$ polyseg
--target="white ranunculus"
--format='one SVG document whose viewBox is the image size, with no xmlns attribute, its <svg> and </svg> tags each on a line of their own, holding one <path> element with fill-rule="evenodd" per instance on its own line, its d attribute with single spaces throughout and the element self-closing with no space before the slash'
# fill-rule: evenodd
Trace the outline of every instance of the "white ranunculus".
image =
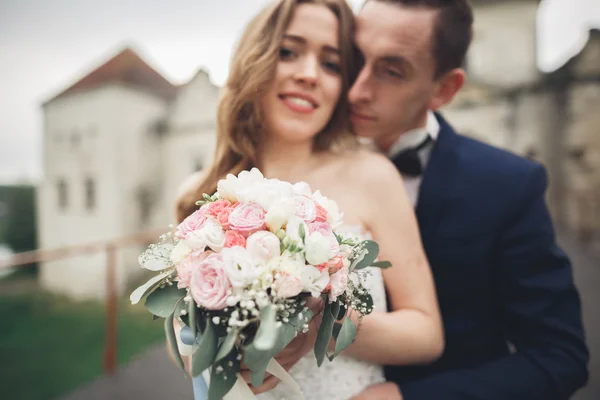
<svg viewBox="0 0 600 400">
<path fill-rule="evenodd" d="M 184 240 L 180 240 L 174 247 L 170 255 L 170 259 L 173 264 L 176 265 L 178 264 L 190 254 L 192 250 L 187 244 Z"/>
<path fill-rule="evenodd" d="M 242 288 L 250 284 L 259 277 L 261 270 L 255 266 L 252 258 L 245 248 L 238 246 L 228 248 L 224 248 L 220 254 L 223 260 L 223 264 L 233 288 Z"/>
<path fill-rule="evenodd" d="M 276 235 L 268 231 L 258 231 L 249 236 L 246 241 L 246 250 L 255 262 L 259 262 L 268 263 L 271 258 L 276 257 L 280 255 L 280 240 Z"/>
<path fill-rule="evenodd" d="M 282 273 L 288 275 L 299 277 L 301 276 L 305 264 L 301 256 L 297 255 L 292 255 L 287 253 L 277 257 L 272 258 L 268 264 L 269 271 L 273 274 Z"/>
<path fill-rule="evenodd" d="M 327 222 L 335 229 L 340 226 L 343 220 L 343 213 L 340 212 L 338 206 L 336 202 L 327 198 L 328 197 L 323 196 L 319 190 L 318 190 L 312 195 L 312 199 L 321 206 L 327 211 Z"/>
<path fill-rule="evenodd" d="M 264 177 L 258 169 L 254 168 L 250 171 L 242 171 L 237 177 L 232 174 L 228 174 L 226 178 L 219 181 L 217 185 L 217 192 L 220 198 L 235 202 L 239 200 L 238 195 L 246 189 L 250 188 L 264 180 Z"/>
<path fill-rule="evenodd" d="M 277 232 L 283 226 L 288 223 L 289 219 L 294 216 L 295 210 L 295 205 L 294 201 L 290 198 L 282 198 L 272 204 L 268 210 L 265 217 L 265 221 L 268 227 L 271 232 Z"/>
<path fill-rule="evenodd" d="M 304 285 L 303 292 L 310 292 L 313 297 L 318 297 L 326 288 L 330 281 L 329 275 L 327 269 L 321 271 L 317 268 L 313 266 L 305 265 L 301 271 L 301 278 Z"/>
<path fill-rule="evenodd" d="M 189 247 L 193 250 L 203 250 L 207 247 L 206 238 L 203 229 L 198 229 L 188 233 L 183 241 Z"/>
<path fill-rule="evenodd" d="M 303 219 L 297 216 L 293 216 L 288 220 L 285 232 L 286 230 L 286 235 L 290 240 L 302 245 L 303 241 L 300 235 L 300 226 L 304 226 L 305 237 L 309 235 L 309 230 L 308 226 Z"/>
<path fill-rule="evenodd" d="M 332 250 L 329 239 L 323 236 L 320 232 L 315 232 L 306 238 L 305 243 L 305 256 L 308 263 L 312 265 L 318 265 L 326 262 L 335 255 Z"/>
</svg>

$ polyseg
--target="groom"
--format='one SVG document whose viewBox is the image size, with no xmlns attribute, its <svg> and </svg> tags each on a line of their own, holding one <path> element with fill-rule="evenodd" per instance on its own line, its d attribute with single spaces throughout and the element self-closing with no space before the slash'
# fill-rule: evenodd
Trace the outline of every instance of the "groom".
<svg viewBox="0 0 600 400">
<path fill-rule="evenodd" d="M 388 154 L 403 176 L 408 194 L 414 202 L 423 242 L 434 276 L 445 329 L 446 350 L 438 361 L 429 366 L 385 368 L 389 383 L 367 389 L 359 399 L 514 400 L 536 400 L 567 399 L 586 383 L 588 356 L 581 319 L 580 300 L 573 282 L 570 261 L 556 245 L 552 224 L 544 201 L 547 179 L 544 168 L 538 164 L 457 134 L 441 115 L 432 112 L 450 101 L 463 85 L 465 76 L 461 67 L 472 37 L 472 10 L 467 0 L 367 0 L 357 19 L 356 43 L 364 58 L 364 65 L 349 94 L 354 127 L 359 135 L 374 139 L 380 150 Z"/>
<path fill-rule="evenodd" d="M 464 84 L 465 75 L 461 67 L 472 37 L 472 10 L 467 0 L 367 0 L 357 19 L 356 43 L 364 58 L 364 64 L 349 94 L 354 127 L 359 135 L 374 139 L 380 150 L 388 154 L 403 176 L 407 191 L 415 205 L 423 242 L 434 276 L 445 329 L 446 348 L 442 357 L 432 365 L 411 367 L 386 366 L 387 383 L 368 388 L 354 400 L 566 400 L 587 382 L 588 351 L 584 340 L 579 297 L 573 282 L 570 261 L 556 245 L 552 224 L 544 201 L 547 179 L 544 168 L 538 164 L 457 134 L 441 115 L 433 112 L 449 102 Z M 306 339 L 279 361 L 288 368 L 311 347 L 310 339 Z M 267 390 L 277 382 L 272 381 L 257 391 Z"/>
</svg>

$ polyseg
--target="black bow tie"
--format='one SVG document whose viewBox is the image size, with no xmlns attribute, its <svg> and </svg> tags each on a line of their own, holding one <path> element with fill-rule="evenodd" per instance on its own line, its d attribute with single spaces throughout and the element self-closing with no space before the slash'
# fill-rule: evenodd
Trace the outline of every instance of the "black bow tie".
<svg viewBox="0 0 600 400">
<path fill-rule="evenodd" d="M 418 152 L 428 145 L 432 140 L 429 134 L 422 143 L 415 147 L 404 150 L 392 158 L 392 161 L 397 168 L 402 174 L 415 177 L 420 176 L 423 172 L 423 167 Z"/>
</svg>

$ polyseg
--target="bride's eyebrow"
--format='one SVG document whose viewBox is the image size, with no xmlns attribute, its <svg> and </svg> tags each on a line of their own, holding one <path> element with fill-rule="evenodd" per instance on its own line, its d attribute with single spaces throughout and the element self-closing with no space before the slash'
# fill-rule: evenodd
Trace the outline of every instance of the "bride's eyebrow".
<svg viewBox="0 0 600 400">
<path fill-rule="evenodd" d="M 292 34 L 284 34 L 283 39 L 298 43 L 298 44 L 302 45 L 306 45 L 307 41 L 304 37 Z M 322 48 L 324 52 L 331 53 L 336 55 L 340 55 L 340 50 L 336 47 L 331 45 L 325 44 L 322 47 Z"/>
</svg>

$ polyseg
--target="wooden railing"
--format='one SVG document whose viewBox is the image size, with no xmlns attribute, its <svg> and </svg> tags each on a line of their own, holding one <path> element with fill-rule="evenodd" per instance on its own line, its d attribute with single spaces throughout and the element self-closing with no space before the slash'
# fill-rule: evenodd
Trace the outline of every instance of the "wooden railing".
<svg viewBox="0 0 600 400">
<path fill-rule="evenodd" d="M 113 374 L 117 367 L 117 348 L 118 344 L 117 337 L 118 328 L 117 323 L 117 276 L 116 272 L 117 264 L 117 249 L 143 245 L 158 241 L 158 237 L 166 231 L 164 229 L 160 231 L 149 231 L 110 240 L 54 249 L 29 251 L 15 254 L 6 260 L 0 260 L 0 270 L 8 268 L 24 266 L 28 264 L 61 260 L 76 256 L 102 252 L 106 253 L 106 266 L 105 270 L 106 288 L 106 297 L 105 302 L 106 310 L 104 364 L 104 374 Z"/>
</svg>

